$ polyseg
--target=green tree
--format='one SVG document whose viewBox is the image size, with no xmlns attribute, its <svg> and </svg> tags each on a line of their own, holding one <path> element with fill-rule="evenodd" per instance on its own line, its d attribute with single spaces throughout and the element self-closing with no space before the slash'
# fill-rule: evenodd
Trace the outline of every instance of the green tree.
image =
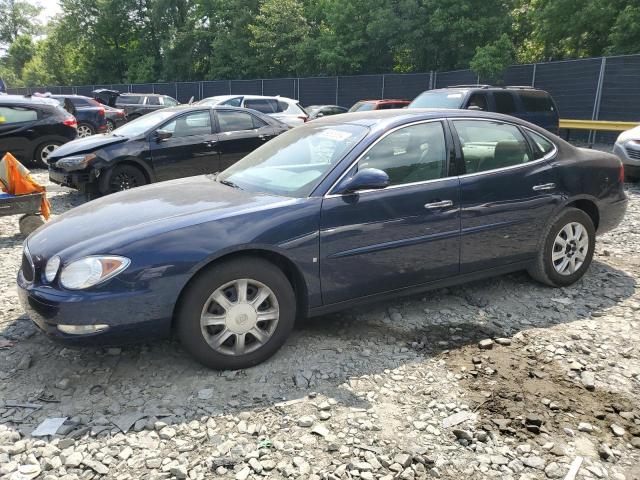
<svg viewBox="0 0 640 480">
<path fill-rule="evenodd" d="M 640 5 L 627 5 L 618 15 L 608 39 L 609 45 L 606 50 L 608 55 L 640 53 Z"/>
<path fill-rule="evenodd" d="M 23 34 L 32 34 L 36 33 L 38 25 L 37 17 L 42 9 L 24 0 L 0 0 L 0 45 L 6 45 L 10 44 Z"/>
<path fill-rule="evenodd" d="M 500 83 L 503 79 L 504 74 L 507 68 L 515 63 L 515 49 L 508 35 L 503 33 L 499 39 L 484 46 L 476 48 L 476 52 L 470 63 L 470 67 L 479 77 L 481 82 L 494 83 Z"/>
</svg>

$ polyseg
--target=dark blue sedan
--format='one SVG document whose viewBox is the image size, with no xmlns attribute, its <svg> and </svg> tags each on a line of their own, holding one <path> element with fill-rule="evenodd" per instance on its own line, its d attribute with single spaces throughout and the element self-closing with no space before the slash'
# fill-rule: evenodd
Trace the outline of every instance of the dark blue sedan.
<svg viewBox="0 0 640 480">
<path fill-rule="evenodd" d="M 137 188 L 85 204 L 55 219 L 27 238 L 18 283 L 22 304 L 35 323 L 51 337 L 65 341 L 128 342 L 168 334 L 174 326 L 185 348 L 206 366 L 223 369 L 244 368 L 268 359 L 285 341 L 297 317 L 319 315 L 365 302 L 525 269 L 537 280 L 555 287 L 568 286 L 581 278 L 591 264 L 596 237 L 620 224 L 628 204 L 623 188 L 624 171 L 619 159 L 609 154 L 575 148 L 539 127 L 511 117 L 480 112 L 453 110 L 396 110 L 337 115 L 302 125 L 272 140 L 220 174 L 193 177 Z"/>
</svg>

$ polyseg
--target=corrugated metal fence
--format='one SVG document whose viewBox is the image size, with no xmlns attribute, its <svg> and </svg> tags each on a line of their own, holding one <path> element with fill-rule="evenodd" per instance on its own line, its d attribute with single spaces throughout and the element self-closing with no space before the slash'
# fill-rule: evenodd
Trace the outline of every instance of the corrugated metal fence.
<svg viewBox="0 0 640 480">
<path fill-rule="evenodd" d="M 169 95 L 181 102 L 188 102 L 192 96 L 195 100 L 216 95 L 237 94 L 279 95 L 297 99 L 305 106 L 316 104 L 336 104 L 348 107 L 360 99 L 387 98 L 412 99 L 424 90 L 462 84 L 475 84 L 482 80 L 469 70 L 460 71 L 399 74 L 245 80 L 222 80 L 191 82 L 66 86 L 51 86 L 9 89 L 10 93 L 23 94 L 48 91 L 54 93 L 90 95 L 95 88 L 112 88 L 122 92 L 145 93 L 159 93 Z M 504 85 L 530 85 L 549 91 L 557 102 L 561 118 L 603 120 L 640 121 L 640 55 L 582 59 L 512 66 L 505 72 Z"/>
</svg>

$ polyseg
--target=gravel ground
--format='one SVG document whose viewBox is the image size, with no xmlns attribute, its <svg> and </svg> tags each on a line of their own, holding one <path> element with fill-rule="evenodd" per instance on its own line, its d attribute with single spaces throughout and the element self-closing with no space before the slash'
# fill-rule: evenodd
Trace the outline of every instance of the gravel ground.
<svg viewBox="0 0 640 480">
<path fill-rule="evenodd" d="M 568 289 L 549 289 L 530 280 L 523 272 L 313 319 L 300 324 L 282 350 L 266 363 L 246 371 L 217 373 L 204 369 L 190 359 L 174 340 L 120 348 L 65 348 L 44 338 L 23 314 L 15 294 L 14 279 L 19 266 L 22 241 L 15 216 L 0 219 L 0 479 L 184 479 L 225 478 L 238 480 L 268 478 L 347 479 L 481 478 L 522 479 L 551 478 L 577 478 L 640 479 L 640 295 L 636 285 L 640 275 L 640 186 L 627 188 L 631 202 L 624 225 L 600 239 L 592 267 L 584 279 Z M 82 202 L 77 194 L 50 185 L 54 215 Z M 45 418 L 68 417 L 55 436 L 33 437 L 32 432 Z M 46 184 L 46 173 L 36 170 L 35 177 Z"/>
</svg>

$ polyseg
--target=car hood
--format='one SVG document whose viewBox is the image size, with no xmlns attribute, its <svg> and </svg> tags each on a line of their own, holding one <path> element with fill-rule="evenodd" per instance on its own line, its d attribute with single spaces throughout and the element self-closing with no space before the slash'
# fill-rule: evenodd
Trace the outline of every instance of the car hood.
<svg viewBox="0 0 640 480">
<path fill-rule="evenodd" d="M 97 249 L 114 249 L 144 237 L 153 236 L 164 232 L 240 214 L 302 202 L 304 200 L 259 193 L 253 193 L 223 185 L 215 181 L 211 174 L 163 182 L 109 195 L 77 207 L 55 218 L 32 234 L 27 240 L 27 244 L 32 253 L 46 258 L 56 254 L 61 254 L 68 249 L 76 256 L 110 252 Z"/>
<path fill-rule="evenodd" d="M 49 160 L 52 161 L 72 155 L 90 152 L 97 150 L 106 146 L 118 143 L 126 142 L 128 139 L 127 137 L 117 136 L 110 134 L 100 134 L 83 138 L 79 138 L 63 145 L 58 148 L 50 155 Z"/>
</svg>

